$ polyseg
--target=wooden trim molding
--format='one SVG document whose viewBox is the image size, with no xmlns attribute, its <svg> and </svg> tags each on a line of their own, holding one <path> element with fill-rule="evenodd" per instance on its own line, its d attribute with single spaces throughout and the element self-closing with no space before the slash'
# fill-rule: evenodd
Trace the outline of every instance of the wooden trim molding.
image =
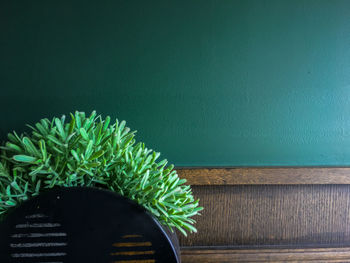
<svg viewBox="0 0 350 263">
<path fill-rule="evenodd" d="M 198 233 L 185 239 L 180 239 L 182 263 L 272 262 L 350 262 L 350 230 L 349 226 L 350 192 L 350 167 L 242 167 L 220 168 L 177 168 L 176 169 L 180 177 L 187 179 L 187 183 L 193 186 L 193 195 L 201 200 L 201 205 L 205 207 L 201 216 L 196 218 Z"/>
<path fill-rule="evenodd" d="M 236 168 L 176 168 L 177 171 L 180 177 L 187 179 L 187 183 L 191 185 L 260 185 L 265 184 L 272 185 L 295 184 L 350 184 L 350 167 L 253 167 L 244 168 L 238 167 Z"/>
<path fill-rule="evenodd" d="M 287 249 L 235 249 L 231 248 L 217 249 L 211 247 L 209 248 L 181 248 L 181 257 L 182 263 L 195 263 L 199 262 L 203 263 L 232 262 L 311 262 L 350 262 L 350 247 L 326 248 L 309 248 Z"/>
</svg>

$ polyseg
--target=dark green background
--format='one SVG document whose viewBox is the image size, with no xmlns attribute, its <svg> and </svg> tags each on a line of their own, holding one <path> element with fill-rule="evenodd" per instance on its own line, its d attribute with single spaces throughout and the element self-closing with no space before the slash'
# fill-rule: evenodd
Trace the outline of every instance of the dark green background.
<svg viewBox="0 0 350 263">
<path fill-rule="evenodd" d="M 0 5 L 0 51 L 1 122 L 0 135 L 2 141 L 10 130 L 24 131 L 24 123 L 32 123 L 44 117 L 52 117 L 78 110 L 89 112 L 95 109 L 102 115 L 126 120 L 130 128 L 138 130 L 138 139 L 144 141 L 148 147 L 162 152 L 162 156 L 179 166 L 329 165 L 350 165 L 350 1 L 297 0 L 215 1 L 204 0 L 170 1 L 27 1 L 1 0 Z"/>
</svg>

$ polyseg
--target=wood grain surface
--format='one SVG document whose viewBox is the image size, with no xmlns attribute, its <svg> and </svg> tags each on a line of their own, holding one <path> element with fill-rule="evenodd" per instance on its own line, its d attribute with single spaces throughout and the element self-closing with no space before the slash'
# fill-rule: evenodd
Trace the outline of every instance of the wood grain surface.
<svg viewBox="0 0 350 263">
<path fill-rule="evenodd" d="M 240 262 L 313 262 L 317 263 L 326 262 L 350 262 L 350 248 L 313 248 L 291 249 L 217 249 L 209 249 L 187 248 L 182 248 L 181 255 L 182 263 L 217 263 Z"/>
<path fill-rule="evenodd" d="M 271 185 L 292 184 L 350 184 L 350 167 L 255 167 L 241 168 L 235 167 L 237 168 L 176 168 L 177 171 L 180 177 L 187 179 L 188 184 L 195 185 L 256 185 L 267 184 Z"/>
<path fill-rule="evenodd" d="M 187 239 L 179 234 L 180 246 L 239 246 L 280 245 L 295 246 L 328 244 L 342 246 L 350 243 L 350 185 L 242 185 L 240 186 L 193 186 L 193 192 L 196 198 L 200 198 L 200 205 L 205 208 L 200 216 L 196 216 L 198 233 L 189 235 Z"/>
<path fill-rule="evenodd" d="M 350 167 L 252 167 L 246 168 L 238 167 L 236 168 L 177 168 L 179 176 L 187 179 L 188 184 L 192 185 L 194 196 L 200 199 L 200 205 L 205 208 L 200 216 L 196 216 L 198 233 L 190 235 L 186 238 L 179 234 L 183 263 L 202 262 L 212 263 L 223 262 L 350 262 Z"/>
</svg>

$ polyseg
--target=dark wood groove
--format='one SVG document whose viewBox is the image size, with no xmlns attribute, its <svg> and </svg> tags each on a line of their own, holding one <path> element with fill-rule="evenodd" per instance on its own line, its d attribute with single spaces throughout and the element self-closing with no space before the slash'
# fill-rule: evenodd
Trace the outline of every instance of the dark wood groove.
<svg viewBox="0 0 350 263">
<path fill-rule="evenodd" d="M 236 249 L 232 248 L 220 249 L 216 249 L 212 248 L 181 248 L 181 255 L 182 263 L 192 263 L 196 262 L 207 263 L 252 262 L 350 262 L 350 247 L 340 248 L 309 248 L 287 249 Z"/>
</svg>

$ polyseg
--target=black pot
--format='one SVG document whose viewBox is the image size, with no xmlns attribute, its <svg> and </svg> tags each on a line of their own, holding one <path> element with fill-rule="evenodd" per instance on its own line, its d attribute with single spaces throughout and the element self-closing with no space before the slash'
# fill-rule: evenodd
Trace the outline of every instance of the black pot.
<svg viewBox="0 0 350 263">
<path fill-rule="evenodd" d="M 110 191 L 91 188 L 81 187 L 77 188 L 61 188 L 49 191 L 23 203 L 8 215 L 0 225 L 0 263 L 21 262 L 25 263 L 38 262 L 76 263 L 132 262 L 149 263 L 156 262 L 177 263 L 181 262 L 179 244 L 176 234 L 163 226 L 149 213 L 142 207 L 134 202 Z"/>
</svg>

